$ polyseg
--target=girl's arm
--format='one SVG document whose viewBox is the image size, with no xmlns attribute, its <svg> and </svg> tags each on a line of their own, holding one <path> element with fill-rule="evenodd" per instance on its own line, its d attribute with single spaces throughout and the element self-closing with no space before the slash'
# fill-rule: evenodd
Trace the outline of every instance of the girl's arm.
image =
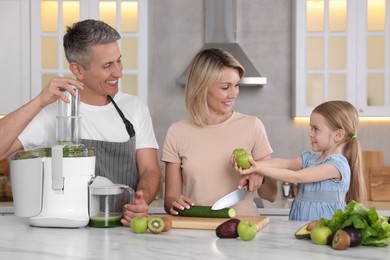
<svg viewBox="0 0 390 260">
<path fill-rule="evenodd" d="M 181 171 L 181 165 L 177 163 L 173 163 L 165 162 L 165 188 L 164 203 L 164 207 L 165 211 L 169 214 L 175 215 L 179 214 L 174 210 L 173 211 L 173 206 L 180 209 L 188 208 L 194 204 L 190 199 L 182 194 L 182 189 L 183 181 Z"/>
<path fill-rule="evenodd" d="M 256 161 L 258 163 L 262 166 L 267 167 L 279 168 L 284 169 L 296 170 L 300 170 L 302 167 L 302 161 L 301 157 L 296 157 L 298 158 L 274 158 L 263 160 L 264 159 Z"/>
<path fill-rule="evenodd" d="M 278 168 L 274 168 L 267 166 L 263 166 L 262 162 L 257 162 L 251 159 L 252 166 L 248 169 L 243 170 L 238 168 L 239 173 L 243 175 L 249 174 L 256 173 L 278 180 L 293 183 L 299 183 L 316 182 L 328 179 L 340 179 L 341 175 L 338 169 L 334 165 L 330 163 L 326 163 L 321 165 L 316 166 L 297 170 L 284 169 Z"/>
<path fill-rule="evenodd" d="M 294 170 L 298 170 L 302 168 L 302 159 L 301 157 L 293 158 L 273 158 L 269 155 L 255 161 L 263 166 L 287 169 Z M 238 167 L 236 161 L 236 156 L 232 155 L 230 159 L 230 162 L 233 167 L 238 171 Z"/>
<path fill-rule="evenodd" d="M 260 159 L 256 161 L 257 164 L 266 167 L 283 168 L 285 169 L 298 170 L 302 168 L 302 159 L 299 157 L 291 159 L 273 158 L 272 159 L 270 155 Z M 258 194 L 261 198 L 266 199 L 272 202 L 276 200 L 277 196 L 277 181 L 271 176 L 265 177 L 267 176 L 263 175 L 264 181 L 263 185 L 261 185 L 261 189 L 258 189 Z M 251 180 L 254 179 L 254 175 L 259 175 L 254 172 L 240 179 L 239 186 L 244 186 L 248 179 L 251 185 Z M 240 171 L 233 157 L 232 162 L 236 170 L 236 171 Z"/>
</svg>

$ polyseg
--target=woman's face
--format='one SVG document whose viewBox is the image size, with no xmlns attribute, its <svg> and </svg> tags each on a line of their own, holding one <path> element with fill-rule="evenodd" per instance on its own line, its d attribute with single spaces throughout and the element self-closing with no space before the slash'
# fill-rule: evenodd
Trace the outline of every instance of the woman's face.
<svg viewBox="0 0 390 260">
<path fill-rule="evenodd" d="M 238 70 L 233 68 L 226 67 L 223 71 L 222 77 L 216 84 L 209 87 L 207 91 L 207 103 L 210 114 L 209 117 L 220 116 L 225 116 L 230 117 L 231 113 L 233 110 L 234 102 L 237 97 L 239 93 L 239 84 L 240 78 Z"/>
</svg>

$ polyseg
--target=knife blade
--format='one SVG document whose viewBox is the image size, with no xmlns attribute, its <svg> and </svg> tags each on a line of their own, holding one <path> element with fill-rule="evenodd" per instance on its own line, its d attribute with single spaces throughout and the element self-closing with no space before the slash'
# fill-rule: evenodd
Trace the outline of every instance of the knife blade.
<svg viewBox="0 0 390 260">
<path fill-rule="evenodd" d="M 245 188 L 243 187 L 244 188 L 239 188 L 232 192 L 224 196 L 218 200 L 213 204 L 211 209 L 213 210 L 217 210 L 232 206 L 236 204 L 245 198 Z"/>
</svg>

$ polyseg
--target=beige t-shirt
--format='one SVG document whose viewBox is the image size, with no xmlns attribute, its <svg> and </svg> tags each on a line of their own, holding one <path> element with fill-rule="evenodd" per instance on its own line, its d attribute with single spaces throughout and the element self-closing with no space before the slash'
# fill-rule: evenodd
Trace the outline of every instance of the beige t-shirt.
<svg viewBox="0 0 390 260">
<path fill-rule="evenodd" d="M 168 130 L 165 141 L 161 160 L 165 162 L 169 162 L 181 164 L 183 180 L 183 194 L 193 200 L 196 205 L 200 205 L 211 206 L 220 198 L 233 191 L 237 188 L 240 177 L 239 175 L 230 164 L 230 157 L 234 148 L 242 148 L 252 153 L 255 160 L 259 159 L 272 153 L 272 149 L 269 143 L 264 126 L 258 118 L 242 114 L 235 112 L 229 120 L 217 125 L 209 125 L 201 127 L 196 125 L 187 119 L 172 124 Z M 257 208 L 253 201 L 253 194 L 247 192 L 245 200 L 233 206 L 237 215 L 258 215 Z"/>
</svg>

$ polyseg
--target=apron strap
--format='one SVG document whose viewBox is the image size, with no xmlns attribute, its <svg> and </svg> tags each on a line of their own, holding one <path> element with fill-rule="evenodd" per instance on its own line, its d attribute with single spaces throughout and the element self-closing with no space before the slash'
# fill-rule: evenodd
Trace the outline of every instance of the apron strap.
<svg viewBox="0 0 390 260">
<path fill-rule="evenodd" d="M 132 123 L 128 120 L 127 120 L 123 113 L 119 108 L 116 103 L 110 95 L 108 95 L 109 100 L 110 99 L 114 106 L 117 111 L 122 119 L 122 120 L 125 125 L 127 131 L 130 137 L 130 138 L 134 136 L 135 136 L 135 132 Z"/>
</svg>

